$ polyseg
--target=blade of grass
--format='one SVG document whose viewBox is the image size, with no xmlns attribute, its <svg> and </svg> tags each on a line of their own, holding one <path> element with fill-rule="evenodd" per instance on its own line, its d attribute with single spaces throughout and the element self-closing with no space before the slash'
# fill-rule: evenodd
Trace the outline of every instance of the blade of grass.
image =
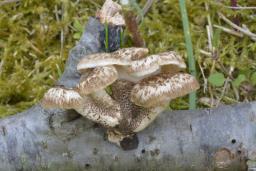
<svg viewBox="0 0 256 171">
<path fill-rule="evenodd" d="M 123 48 L 124 46 L 124 32 L 123 28 L 120 32 L 120 48 Z"/>
<path fill-rule="evenodd" d="M 179 0 L 180 9 L 182 18 L 183 25 L 183 29 L 184 33 L 186 46 L 188 57 L 189 71 L 192 75 L 196 77 L 195 59 L 194 59 L 192 43 L 191 38 L 189 26 L 189 24 L 186 7 L 186 1 L 184 0 Z M 189 109 L 195 109 L 196 107 L 196 92 L 193 92 L 189 94 Z"/>
<path fill-rule="evenodd" d="M 108 52 L 109 52 L 109 36 L 108 23 L 105 23 L 105 51 Z"/>
</svg>

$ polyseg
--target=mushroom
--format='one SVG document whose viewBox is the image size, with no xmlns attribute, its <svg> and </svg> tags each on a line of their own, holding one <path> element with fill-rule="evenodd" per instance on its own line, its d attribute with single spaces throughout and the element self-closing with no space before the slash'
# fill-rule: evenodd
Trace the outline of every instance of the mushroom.
<svg viewBox="0 0 256 171">
<path fill-rule="evenodd" d="M 111 53 L 99 53 L 89 55 L 82 59 L 77 66 L 78 71 L 82 74 L 80 82 L 75 88 L 71 89 L 60 87 L 56 87 L 49 90 L 44 97 L 42 103 L 45 107 L 56 107 L 66 109 L 74 109 L 79 113 L 89 119 L 106 127 L 107 131 L 108 140 L 122 147 L 126 141 L 132 137 L 138 132 L 146 128 L 166 107 L 169 101 L 177 97 L 185 95 L 199 88 L 199 84 L 193 76 L 183 73 L 176 73 L 180 70 L 187 67 L 181 57 L 174 52 L 168 52 L 147 56 L 148 52 L 148 48 L 124 48 Z M 112 95 L 109 95 L 104 89 L 111 84 L 112 87 Z"/>
<path fill-rule="evenodd" d="M 49 89 L 44 95 L 44 97 L 41 103 L 45 108 L 54 108 L 71 109 L 77 107 L 79 107 L 81 104 L 83 99 L 82 98 L 78 92 L 72 89 L 65 88 L 62 86 L 56 86 L 56 87 Z"/>
<path fill-rule="evenodd" d="M 126 48 L 120 49 L 114 52 L 110 53 L 97 53 L 85 56 L 85 57 L 80 60 L 77 66 L 77 70 L 80 72 L 82 72 L 86 70 L 86 69 L 93 68 L 101 66 L 114 65 L 130 65 L 132 61 L 144 58 L 148 53 L 148 49 L 146 48 L 140 48 L 132 47 L 130 48 Z"/>
<path fill-rule="evenodd" d="M 148 56 L 148 57 L 143 58 L 132 62 L 131 65 L 125 66 L 121 66 L 119 70 L 123 72 L 124 73 L 126 73 L 132 77 L 134 77 L 134 79 L 138 81 L 149 76 L 155 75 L 161 73 L 176 73 L 180 71 L 181 70 L 186 68 L 186 65 L 184 61 L 180 55 L 173 51 L 168 51 L 170 52 L 165 52 Z"/>
<path fill-rule="evenodd" d="M 117 80 L 116 82 L 112 84 L 112 95 L 111 95 L 114 100 L 120 104 L 121 111 L 122 117 L 119 122 L 120 124 L 114 128 L 108 129 L 107 133 L 107 137 L 109 141 L 116 144 L 120 146 L 122 141 L 126 138 L 129 137 L 133 137 L 134 134 L 142 130 L 150 124 L 165 108 L 164 106 L 158 106 L 150 108 L 146 108 L 139 106 L 136 105 L 130 101 L 130 95 L 135 83 L 125 80 Z"/>
<path fill-rule="evenodd" d="M 78 84 L 76 88 L 79 94 L 83 97 L 89 96 L 93 98 L 94 100 L 99 102 L 99 101 L 104 104 L 108 104 L 110 106 L 114 106 L 118 105 L 107 93 L 104 89 L 108 86 L 112 84 L 118 78 L 118 74 L 115 68 L 116 67 L 109 65 L 111 66 L 105 66 L 93 68 L 89 73 L 88 75 L 84 73 L 82 73 L 82 75 L 80 79 L 80 83 Z"/>
<path fill-rule="evenodd" d="M 86 73 L 89 69 L 97 67 L 108 66 L 115 66 L 116 71 L 117 69 L 118 77 L 119 79 L 123 79 L 135 82 L 137 81 L 137 78 L 132 77 L 125 71 L 120 67 L 119 66 L 127 65 L 131 65 L 132 61 L 138 60 L 144 58 L 148 53 L 148 49 L 146 48 L 142 48 L 132 47 L 130 48 L 123 48 L 111 53 L 99 53 L 88 55 L 81 59 L 77 66 L 77 70 L 82 73 Z M 112 70 L 114 70 L 113 67 Z"/>
<path fill-rule="evenodd" d="M 131 101 L 135 103 L 137 105 L 142 106 L 148 108 L 156 106 L 164 106 L 169 103 L 169 101 L 175 98 L 183 96 L 189 93 L 198 89 L 199 88 L 199 84 L 195 78 L 191 75 L 184 73 L 171 74 L 165 73 L 163 73 L 158 75 L 143 79 L 139 83 L 134 86 L 131 92 Z"/>
<path fill-rule="evenodd" d="M 118 77 L 118 75 L 117 71 L 114 66 L 103 66 L 101 67 L 97 67 L 92 70 L 89 74 L 88 76 L 82 75 L 79 85 L 77 87 L 79 94 L 83 95 L 87 95 L 92 93 L 95 92 L 95 93 L 99 90 L 101 90 L 113 83 Z"/>
<path fill-rule="evenodd" d="M 125 26 L 125 21 L 123 17 L 120 13 L 116 13 L 114 16 L 109 19 L 108 23 L 112 25 L 119 26 Z"/>
<path fill-rule="evenodd" d="M 106 127 L 113 127 L 119 124 L 119 121 L 121 117 L 120 109 L 120 105 L 114 102 L 113 101 L 109 96 L 105 96 L 105 94 L 101 92 L 99 93 L 95 96 L 80 96 L 76 89 L 69 89 L 62 87 L 59 86 L 52 88 L 47 91 L 44 96 L 41 103 L 44 108 L 52 108 L 71 109 L 75 109 L 78 113 L 87 118 Z M 99 100 L 99 95 L 101 98 L 101 100 Z"/>
<path fill-rule="evenodd" d="M 111 0 L 106 0 L 101 9 L 101 10 L 96 13 L 96 17 L 99 18 L 101 23 L 106 23 L 117 26 L 123 26 L 125 25 L 125 21 L 123 17 L 120 13 L 122 9 L 122 8 L 118 3 L 114 2 Z"/>
</svg>

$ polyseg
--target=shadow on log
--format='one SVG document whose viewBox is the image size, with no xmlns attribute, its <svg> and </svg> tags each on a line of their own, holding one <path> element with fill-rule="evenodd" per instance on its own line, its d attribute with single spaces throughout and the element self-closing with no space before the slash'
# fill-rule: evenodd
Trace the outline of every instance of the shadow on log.
<svg viewBox="0 0 256 171">
<path fill-rule="evenodd" d="M 256 155 L 256 103 L 248 103 L 231 106 L 225 106 L 215 109 L 209 109 L 189 111 L 168 111 L 164 112 L 146 129 L 138 134 L 139 144 L 137 149 L 130 151 L 124 151 L 118 147 L 104 140 L 104 130 L 86 119 L 81 117 L 74 111 L 70 110 L 66 111 L 60 110 L 44 110 L 40 105 L 36 105 L 27 111 L 4 119 L 0 120 L 0 171 L 14 170 L 98 170 L 203 170 L 246 170 L 248 166 L 252 169 L 255 165 Z M 76 71 L 76 65 L 80 58 L 86 54 L 102 51 L 104 46 L 104 27 L 96 19 L 90 18 L 85 31 L 79 43 L 71 50 L 64 74 L 58 83 L 72 88 L 79 81 L 80 75 Z M 118 49 L 120 28 L 109 28 L 111 37 L 110 42 L 110 49 L 114 50 Z"/>
</svg>

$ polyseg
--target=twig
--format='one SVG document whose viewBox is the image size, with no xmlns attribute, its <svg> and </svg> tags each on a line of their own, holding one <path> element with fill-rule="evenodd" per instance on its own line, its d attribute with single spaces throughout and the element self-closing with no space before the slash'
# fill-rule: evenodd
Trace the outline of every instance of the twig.
<svg viewBox="0 0 256 171">
<path fill-rule="evenodd" d="M 127 30 L 131 33 L 132 39 L 134 46 L 139 47 L 143 47 L 145 44 L 143 39 L 140 33 L 136 19 L 136 17 L 133 12 L 129 11 L 127 11 L 124 15 L 126 26 Z"/>
<path fill-rule="evenodd" d="M 227 6 L 220 2 L 213 1 L 213 2 L 210 3 L 216 5 L 217 5 L 225 8 L 239 10 L 256 10 L 256 7 L 254 6 Z"/>
<path fill-rule="evenodd" d="M 201 49 L 200 48 L 199 52 L 204 55 L 208 57 L 211 57 L 213 55 L 211 53 Z"/>
<path fill-rule="evenodd" d="M 248 29 L 243 28 L 235 24 L 227 18 L 221 13 L 219 12 L 218 14 L 220 18 L 232 27 L 239 31 L 248 36 L 253 40 L 256 41 L 256 34 L 253 33 Z"/>
<path fill-rule="evenodd" d="M 236 31 L 222 26 L 216 25 L 214 25 L 214 27 L 219 29 L 225 32 L 238 37 L 242 38 L 244 35 L 241 33 Z"/>
<path fill-rule="evenodd" d="M 219 106 L 220 102 L 224 96 L 225 95 L 228 84 L 231 80 L 230 76 L 228 76 L 225 80 L 224 86 L 222 90 L 221 96 L 218 98 L 217 105 L 215 106 Z M 234 68 L 232 65 L 229 70 L 229 75 L 232 75 L 233 70 L 234 72 Z"/>
<path fill-rule="evenodd" d="M 256 7 L 245 7 L 239 6 L 235 7 L 227 6 L 223 6 L 226 8 L 240 10 L 256 10 Z"/>
<path fill-rule="evenodd" d="M 154 1 L 155 0 L 147 0 L 147 1 L 142 10 L 142 15 L 142 16 L 141 16 L 137 16 L 136 20 L 138 24 L 139 23 L 140 23 L 142 19 L 142 17 L 143 15 L 144 17 L 149 10 L 152 5 L 153 5 Z"/>
<path fill-rule="evenodd" d="M 21 0 L 5 0 L 1 2 L 0 1 L 0 6 L 1 6 L 12 3 L 19 2 Z"/>
<path fill-rule="evenodd" d="M 212 38 L 210 28 L 208 24 L 206 27 L 207 32 L 208 44 L 209 51 L 213 52 Z"/>
<path fill-rule="evenodd" d="M 203 91 L 205 93 L 206 93 L 207 87 L 207 80 L 205 76 L 204 71 L 200 63 L 198 63 L 199 67 L 203 77 L 204 82 Z"/>
<path fill-rule="evenodd" d="M 61 20 L 63 20 L 63 14 L 64 8 L 62 3 L 61 11 L 59 11 L 57 5 L 55 5 L 55 8 L 53 12 L 55 12 L 56 21 L 59 22 L 60 22 L 59 14 L 61 14 Z M 60 54 L 61 59 L 63 55 L 64 43 L 64 31 L 62 27 L 61 29 L 60 38 L 61 45 Z"/>
<path fill-rule="evenodd" d="M 207 12 L 208 12 L 207 16 L 207 20 L 209 28 L 209 31 L 211 39 L 213 38 L 213 29 L 211 20 L 209 12 L 209 7 L 208 3 L 205 3 L 205 7 Z"/>
<path fill-rule="evenodd" d="M 2 69 L 4 64 L 4 60 L 1 60 L 0 65 L 0 75 L 2 73 Z"/>
<path fill-rule="evenodd" d="M 64 29 L 62 25 L 61 30 L 61 34 L 60 38 L 61 44 L 60 57 L 62 58 L 63 57 L 64 45 L 64 38 L 65 40 Z M 63 2 L 61 8 L 61 19 L 63 22 L 64 18 L 64 14 L 63 14 L 65 10 L 65 6 L 63 6 L 67 4 L 63 4 L 66 2 Z"/>
</svg>

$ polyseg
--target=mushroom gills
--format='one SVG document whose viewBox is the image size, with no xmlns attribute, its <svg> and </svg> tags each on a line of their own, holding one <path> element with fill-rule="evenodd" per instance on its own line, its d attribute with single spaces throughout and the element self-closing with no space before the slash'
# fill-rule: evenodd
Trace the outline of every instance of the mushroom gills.
<svg viewBox="0 0 256 171">
<path fill-rule="evenodd" d="M 127 71 L 124 67 L 118 66 L 116 66 L 116 68 L 118 72 L 118 78 L 122 80 L 126 80 L 131 82 L 136 83 L 145 78 L 151 76 L 159 74 L 161 71 L 159 67 L 157 66 L 151 68 L 147 70 L 144 70 L 140 72 L 132 73 L 127 72 Z"/>
</svg>

